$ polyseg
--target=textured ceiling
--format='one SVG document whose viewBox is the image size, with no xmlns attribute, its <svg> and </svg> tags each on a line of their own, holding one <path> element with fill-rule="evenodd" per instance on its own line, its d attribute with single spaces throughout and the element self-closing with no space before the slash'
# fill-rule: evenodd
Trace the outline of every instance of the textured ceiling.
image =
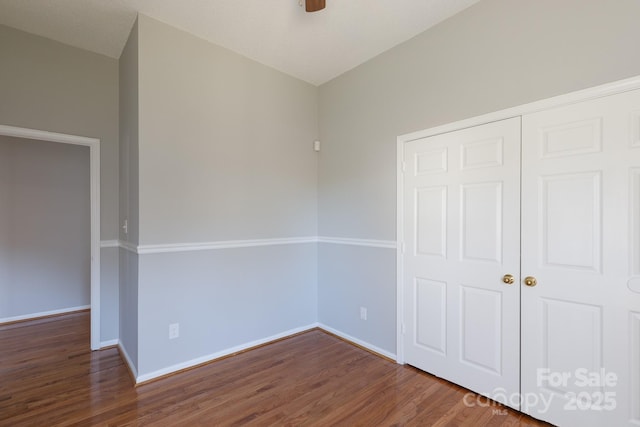
<svg viewBox="0 0 640 427">
<path fill-rule="evenodd" d="M 321 84 L 410 38 L 475 3 L 480 0 L 328 0 L 326 9 L 313 13 L 306 13 L 297 0 L 0 0 L 0 23 L 12 27 L 115 58 L 119 57 L 137 12 L 164 22 L 315 85 Z"/>
</svg>

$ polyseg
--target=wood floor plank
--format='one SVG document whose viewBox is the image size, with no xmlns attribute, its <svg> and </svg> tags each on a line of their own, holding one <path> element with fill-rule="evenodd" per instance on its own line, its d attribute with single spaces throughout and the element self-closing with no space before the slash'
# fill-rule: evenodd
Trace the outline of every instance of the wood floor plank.
<svg viewBox="0 0 640 427">
<path fill-rule="evenodd" d="M 116 348 L 93 352 L 89 350 L 89 313 L 75 313 L 59 317 L 0 326 L 0 426 L 273 426 L 542 426 L 546 424 L 499 405 L 469 407 L 462 398 L 469 391 L 411 367 L 397 365 L 317 329 L 165 378 L 135 387 Z"/>
</svg>

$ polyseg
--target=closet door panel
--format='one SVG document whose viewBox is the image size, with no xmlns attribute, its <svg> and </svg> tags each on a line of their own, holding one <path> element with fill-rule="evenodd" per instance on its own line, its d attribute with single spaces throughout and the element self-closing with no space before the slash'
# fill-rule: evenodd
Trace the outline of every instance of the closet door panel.
<svg viewBox="0 0 640 427">
<path fill-rule="evenodd" d="M 404 258 L 405 358 L 408 363 L 477 392 L 503 401 L 519 392 L 519 307 L 520 289 L 517 284 L 505 284 L 502 279 L 506 273 L 519 277 L 519 196 L 520 119 L 516 118 L 410 142 L 405 145 L 404 206 L 404 241 L 406 245 Z M 510 405 L 519 408 L 517 399 L 511 399 Z"/>
<path fill-rule="evenodd" d="M 548 175 L 539 178 L 538 197 L 540 201 L 539 212 L 539 256 L 542 267 L 555 268 L 571 271 L 584 271 L 599 272 L 601 268 L 601 248 L 602 230 L 601 215 L 602 208 L 601 199 L 601 171 Z"/>
<path fill-rule="evenodd" d="M 633 284 L 639 278 L 637 255 L 640 244 L 638 176 L 640 165 L 640 146 L 637 141 L 640 92 L 634 91 L 523 116 L 522 137 L 522 276 L 537 279 L 522 285 L 522 391 L 525 403 L 523 410 L 538 418 L 560 425 L 638 425 L 637 409 L 638 359 L 636 346 L 638 330 L 630 320 L 640 309 L 640 292 L 634 291 Z"/>
</svg>

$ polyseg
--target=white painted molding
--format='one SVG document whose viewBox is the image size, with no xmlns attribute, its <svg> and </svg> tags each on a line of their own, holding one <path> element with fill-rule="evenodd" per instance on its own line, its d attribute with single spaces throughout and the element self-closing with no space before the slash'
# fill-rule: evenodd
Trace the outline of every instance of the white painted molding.
<svg viewBox="0 0 640 427">
<path fill-rule="evenodd" d="M 120 354 L 124 360 L 132 374 L 135 379 L 136 383 L 138 382 L 137 377 L 138 379 L 138 372 L 136 367 L 133 363 L 128 353 L 123 345 L 121 341 L 118 341 L 117 346 L 118 349 Z"/>
<path fill-rule="evenodd" d="M 123 249 L 133 253 L 138 254 L 138 246 L 135 245 L 129 242 L 123 241 L 118 241 L 118 246 Z"/>
<path fill-rule="evenodd" d="M 394 249 L 398 246 L 395 241 L 330 237 L 309 236 L 308 237 L 281 238 L 221 241 L 194 243 L 163 244 L 151 245 L 141 245 L 137 246 L 129 242 L 113 240 L 105 241 L 101 241 L 101 247 L 105 248 L 114 247 L 119 247 L 136 254 L 143 255 L 162 253 L 170 253 L 194 251 L 227 249 L 282 245 L 314 243 L 323 243 Z"/>
<path fill-rule="evenodd" d="M 100 248 L 116 248 L 120 246 L 120 242 L 117 240 L 102 240 L 104 241 L 100 241 Z"/>
<path fill-rule="evenodd" d="M 361 340 L 342 332 L 321 323 L 319 323 L 318 327 L 323 330 L 333 334 L 350 342 L 354 343 L 371 351 L 372 352 L 390 359 L 396 360 L 396 354 L 387 351 L 367 342 Z"/>
<path fill-rule="evenodd" d="M 347 341 L 365 348 L 374 353 L 390 359 L 395 360 L 396 356 L 392 353 L 323 324 L 318 323 L 314 323 L 302 327 L 296 328 L 261 339 L 239 345 L 204 356 L 180 363 L 145 374 L 138 375 L 137 370 L 126 350 L 120 341 L 116 340 L 103 342 L 103 347 L 117 345 L 121 355 L 136 379 L 136 384 L 143 383 L 164 376 L 205 363 L 212 362 L 220 358 L 266 344 L 304 332 L 317 328 L 335 335 Z"/>
<path fill-rule="evenodd" d="M 100 345 L 100 349 L 105 349 L 103 348 L 117 346 L 119 345 L 119 340 L 117 339 L 112 339 L 114 340 L 102 341 L 101 341 Z"/>
<path fill-rule="evenodd" d="M 12 322 L 22 321 L 33 320 L 44 317 L 62 314 L 75 312 L 89 309 L 92 307 L 89 305 L 82 305 L 84 306 L 71 307 L 67 308 L 35 313 L 27 314 L 23 315 L 4 318 L 0 318 L 0 324 Z"/>
<path fill-rule="evenodd" d="M 205 363 L 214 361 L 220 358 L 261 345 L 265 344 L 303 332 L 319 327 L 316 323 L 302 327 L 296 328 L 265 338 L 243 344 L 214 353 L 177 364 L 142 375 L 136 377 L 136 383 L 138 384 L 179 371 Z"/>
<path fill-rule="evenodd" d="M 149 254 L 173 252 L 198 251 L 205 250 L 226 249 L 265 246 L 313 243 L 317 242 L 317 237 L 298 237 L 294 238 L 276 238 L 266 239 L 244 240 L 223 241 L 196 243 L 162 244 L 154 245 L 142 245 L 137 247 L 137 254 Z"/>
<path fill-rule="evenodd" d="M 398 242 L 396 250 L 396 308 L 397 312 L 396 329 L 396 345 L 397 363 L 401 364 L 405 364 L 404 345 L 404 334 L 403 330 L 404 316 L 404 271 L 403 267 L 405 247 L 404 234 L 404 174 L 406 167 L 404 164 L 404 143 L 398 140 L 397 147 L 397 163 L 396 168 L 397 172 L 396 207 L 397 212 L 396 217 L 396 234 Z"/>
<path fill-rule="evenodd" d="M 39 130 L 2 125 L 0 125 L 0 135 L 12 137 L 23 138 L 48 141 L 62 143 L 80 145 L 90 146 L 94 144 L 99 143 L 99 139 L 73 135 L 63 134 Z"/>
<path fill-rule="evenodd" d="M 317 238 L 317 242 L 324 243 L 346 245 L 350 245 L 381 248 L 395 249 L 397 245 L 396 241 L 380 240 L 362 239 L 330 237 L 321 236 Z"/>
</svg>

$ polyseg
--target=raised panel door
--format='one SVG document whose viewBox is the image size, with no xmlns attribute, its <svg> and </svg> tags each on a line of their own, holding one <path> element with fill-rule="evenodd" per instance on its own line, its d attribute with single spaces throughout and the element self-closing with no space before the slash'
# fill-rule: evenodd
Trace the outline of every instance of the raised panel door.
<svg viewBox="0 0 640 427">
<path fill-rule="evenodd" d="M 404 212 L 406 252 L 404 258 L 405 358 L 407 363 L 519 409 L 517 398 L 507 402 L 505 398 L 519 393 L 519 322 L 520 288 L 517 283 L 509 285 L 501 280 L 506 273 L 519 278 L 519 206 L 520 119 L 516 118 L 405 143 Z"/>
<path fill-rule="evenodd" d="M 638 314 L 640 310 L 640 211 L 640 146 L 638 142 L 640 91 L 625 93 L 523 116 L 522 131 L 522 275 L 536 278 L 536 286 L 522 285 L 522 390 L 525 412 L 558 425 L 577 426 L 640 426 L 640 370 Z"/>
</svg>

